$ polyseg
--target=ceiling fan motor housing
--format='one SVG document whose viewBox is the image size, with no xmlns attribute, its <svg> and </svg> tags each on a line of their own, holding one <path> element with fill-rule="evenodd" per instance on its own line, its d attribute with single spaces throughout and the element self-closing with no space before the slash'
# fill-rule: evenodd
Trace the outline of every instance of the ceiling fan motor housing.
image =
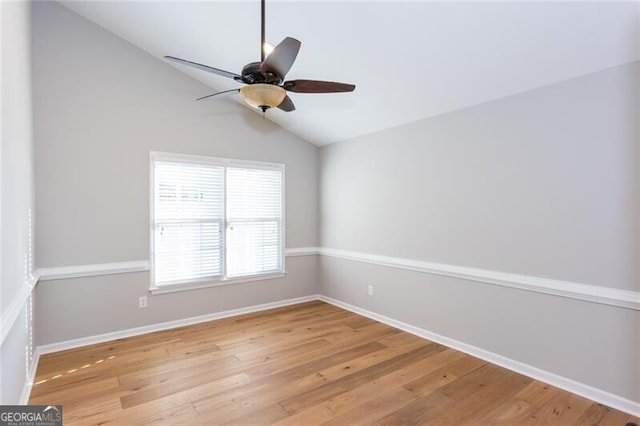
<svg viewBox="0 0 640 426">
<path fill-rule="evenodd" d="M 261 68 L 262 62 L 253 62 L 248 64 L 243 67 L 239 81 L 248 84 L 262 83 L 279 85 L 282 81 L 282 78 L 273 73 L 269 72 L 263 72 Z"/>
<path fill-rule="evenodd" d="M 239 89 L 230 89 L 199 98 L 201 100 L 225 93 L 239 92 L 246 102 L 250 105 L 260 109 L 264 112 L 269 108 L 276 107 L 285 112 L 290 112 L 296 109 L 293 102 L 286 92 L 309 93 L 325 93 L 348 92 L 355 90 L 355 85 L 328 81 L 312 80 L 296 80 L 284 81 L 285 76 L 291 68 L 298 54 L 301 44 L 299 40 L 288 36 L 278 44 L 267 56 L 265 52 L 265 19 L 264 6 L 265 0 L 261 0 L 261 42 L 260 46 L 261 62 L 251 62 L 244 66 L 240 75 L 232 72 L 172 56 L 164 56 L 168 59 L 233 80 L 246 86 Z"/>
</svg>

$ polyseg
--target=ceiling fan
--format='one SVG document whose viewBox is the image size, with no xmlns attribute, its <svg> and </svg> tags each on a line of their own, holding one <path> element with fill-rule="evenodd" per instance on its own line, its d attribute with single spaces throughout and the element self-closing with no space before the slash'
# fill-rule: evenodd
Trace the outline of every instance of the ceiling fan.
<svg viewBox="0 0 640 426">
<path fill-rule="evenodd" d="M 300 48 L 301 42 L 288 36 L 281 42 L 267 55 L 265 50 L 269 47 L 265 41 L 265 0 L 261 0 L 261 41 L 260 50 L 261 58 L 260 62 L 252 62 L 244 66 L 240 75 L 231 72 L 172 56 L 164 56 L 167 59 L 232 79 L 246 85 L 240 88 L 228 90 L 211 94 L 197 99 L 200 100 L 227 93 L 239 92 L 245 101 L 250 105 L 261 109 L 264 114 L 268 108 L 276 107 L 286 112 L 295 111 L 295 105 L 286 92 L 305 93 L 326 93 L 349 92 L 355 90 L 355 85 L 328 81 L 308 80 L 283 80 L 293 64 Z"/>
</svg>

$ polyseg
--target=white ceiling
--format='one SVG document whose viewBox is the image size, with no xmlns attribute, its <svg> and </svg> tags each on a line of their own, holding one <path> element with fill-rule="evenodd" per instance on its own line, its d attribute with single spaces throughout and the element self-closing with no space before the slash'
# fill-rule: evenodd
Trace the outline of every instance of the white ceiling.
<svg viewBox="0 0 640 426">
<path fill-rule="evenodd" d="M 294 1 L 266 0 L 267 40 L 275 45 L 287 35 L 303 41 L 297 60 L 287 77 L 338 81 L 356 84 L 356 92 L 344 94 L 290 94 L 298 110 L 288 113 L 273 109 L 267 112 L 268 118 L 313 143 L 323 145 L 392 127 L 558 82 L 640 59 L 640 2 L 537 2 L 507 1 L 485 2 L 427 1 Z M 155 56 L 173 55 L 238 73 L 246 63 L 259 60 L 259 1 L 62 1 L 64 5 Z M 213 92 L 239 87 L 234 81 L 172 63 L 175 67 L 210 86 Z M 210 108 L 215 99 L 202 101 L 202 108 Z"/>
</svg>

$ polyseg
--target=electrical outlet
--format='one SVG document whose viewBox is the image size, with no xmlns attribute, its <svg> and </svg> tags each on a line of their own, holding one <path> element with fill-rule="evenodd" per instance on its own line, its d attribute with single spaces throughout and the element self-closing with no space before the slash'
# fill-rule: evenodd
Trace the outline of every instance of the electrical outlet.
<svg viewBox="0 0 640 426">
<path fill-rule="evenodd" d="M 143 297 L 139 297 L 139 308 L 145 308 L 149 305 L 148 304 L 147 296 L 141 296 Z"/>
<path fill-rule="evenodd" d="M 368 294 L 369 296 L 373 296 L 374 292 L 374 288 L 373 285 L 368 285 Z"/>
</svg>

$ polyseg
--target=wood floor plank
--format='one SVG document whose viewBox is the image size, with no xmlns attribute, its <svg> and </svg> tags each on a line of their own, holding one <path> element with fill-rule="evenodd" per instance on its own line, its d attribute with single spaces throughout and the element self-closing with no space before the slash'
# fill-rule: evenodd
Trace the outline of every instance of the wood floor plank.
<svg viewBox="0 0 640 426">
<path fill-rule="evenodd" d="M 378 421 L 373 424 L 422 424 L 431 419 L 442 415 L 458 402 L 479 391 L 482 387 L 501 379 L 501 377 L 496 375 L 497 367 L 485 364 L 479 368 L 475 369 L 459 378 L 436 389 L 419 398 L 395 412 Z"/>
<path fill-rule="evenodd" d="M 86 402 L 87 399 L 91 398 L 97 393 L 111 392 L 119 387 L 119 383 L 117 377 L 110 377 L 103 379 L 98 379 L 50 392 L 44 395 L 35 396 L 31 397 L 31 404 L 51 405 L 50 403 L 57 405 L 65 405 L 80 402 Z"/>
<path fill-rule="evenodd" d="M 412 334 L 407 333 L 403 332 L 400 332 L 390 336 L 378 339 L 378 341 L 386 346 L 393 347 L 405 346 L 411 344 L 420 343 L 424 343 L 425 339 L 423 339 Z"/>
<path fill-rule="evenodd" d="M 117 425 L 152 424 L 175 424 L 176 419 L 191 419 L 191 424 L 197 416 L 191 405 L 187 399 L 182 393 L 168 395 L 127 409 L 114 410 L 101 416 L 99 420 L 101 424 Z"/>
<path fill-rule="evenodd" d="M 251 426 L 269 425 L 274 424 L 280 420 L 285 418 L 289 415 L 279 404 L 272 404 L 263 409 L 258 409 L 242 416 L 223 424 L 240 426 L 253 425 Z M 199 416 L 200 420 L 206 421 L 207 417 Z"/>
<path fill-rule="evenodd" d="M 574 423 L 577 425 L 590 425 L 609 426 L 624 425 L 628 422 L 631 421 L 630 416 L 625 413 L 615 410 L 601 404 L 591 404 Z"/>
<path fill-rule="evenodd" d="M 178 376 L 166 382 L 145 387 L 140 390 L 136 389 L 131 393 L 120 398 L 123 409 L 125 409 L 166 396 L 206 384 L 215 384 L 219 386 L 220 392 L 224 391 L 226 387 L 233 387 L 238 384 L 244 384 L 252 381 L 245 373 L 241 373 L 229 375 L 222 369 L 217 369 L 205 374 L 197 374 L 184 377 Z"/>
<path fill-rule="evenodd" d="M 335 365 L 319 372 L 328 379 L 333 381 L 365 369 L 394 357 L 425 346 L 425 341 L 413 341 L 403 346 L 389 347 L 382 350 L 359 358 Z M 380 340 L 377 342 L 384 344 Z"/>
<path fill-rule="evenodd" d="M 132 337 L 41 356 L 30 400 L 32 404 L 62 404 L 65 425 L 198 424 L 257 424 L 301 425 L 324 424 L 342 425 L 361 424 L 437 424 L 510 425 L 531 424 L 622 425 L 626 422 L 639 422 L 637 418 L 396 329 L 319 301 L 315 301 Z"/>
<path fill-rule="evenodd" d="M 425 345 L 415 349 L 390 358 L 361 370 L 327 383 L 316 389 L 295 396 L 280 402 L 281 406 L 290 414 L 296 413 L 308 407 L 324 400 L 345 392 L 351 388 L 358 387 L 408 365 L 439 350 L 439 345 L 429 344 Z"/>
<path fill-rule="evenodd" d="M 348 348 L 336 353 L 327 353 L 323 356 L 307 362 L 297 363 L 289 363 L 283 368 L 276 371 L 272 374 L 261 377 L 238 391 L 242 394 L 230 399 L 235 400 L 241 400 L 241 411 L 245 413 L 247 407 L 262 406 L 265 402 L 264 396 L 265 389 L 274 388 L 275 395 L 290 394 L 293 389 L 298 393 L 303 393 L 308 388 L 306 384 L 311 384 L 313 389 L 320 383 L 324 383 L 327 379 L 317 372 L 331 365 L 356 358 L 385 348 L 382 344 L 374 341 L 359 346 Z M 194 401 L 194 408 L 201 414 L 214 410 L 220 415 L 223 410 L 232 411 L 231 416 L 238 411 L 234 408 L 224 407 L 225 398 L 208 398 L 203 400 Z M 269 398 L 266 402 L 273 402 Z M 304 361 L 302 358 L 299 362 Z"/>
<path fill-rule="evenodd" d="M 324 395 L 322 389 L 314 390 L 316 404 L 301 410 L 280 422 L 282 424 L 300 424 L 304 423 L 319 424 L 330 420 L 334 417 L 344 414 L 354 407 L 366 404 L 370 400 L 381 394 L 387 393 L 388 389 L 396 389 L 395 394 L 404 394 L 403 399 L 407 402 L 414 399 L 410 392 L 401 387 L 415 375 L 430 367 L 424 360 L 432 358 L 430 357 L 415 358 L 415 362 L 408 362 L 406 366 L 401 368 L 394 367 L 385 371 L 383 366 L 378 367 L 377 374 L 365 374 L 367 383 L 357 386 L 345 386 L 345 383 L 332 378 L 331 385 L 325 385 Z M 378 360 L 379 363 L 399 355 L 394 351 L 400 348 L 388 348 L 390 349 L 378 353 L 387 353 L 386 357 Z M 434 345 L 434 349 L 444 352 L 445 348 Z M 412 342 L 407 345 L 407 351 L 414 347 L 414 343 Z M 336 396 L 329 397 L 333 390 Z M 286 407 L 286 400 L 281 403 Z M 355 369 L 351 374 L 356 373 Z"/>
<path fill-rule="evenodd" d="M 524 425 L 543 424 L 574 424 L 593 403 L 585 398 L 566 392 L 559 392 L 531 416 L 521 423 Z"/>
<path fill-rule="evenodd" d="M 420 359 L 404 368 L 394 370 L 390 373 L 378 379 L 374 379 L 369 385 L 355 388 L 346 394 L 342 394 L 346 397 L 352 397 L 361 400 L 384 393 L 391 387 L 397 387 L 408 382 L 418 375 L 425 371 L 436 368 L 451 359 L 452 355 L 460 355 L 460 353 L 440 347 L 438 348 L 442 351 L 432 357 Z M 313 384 L 309 386 L 302 386 L 298 385 L 294 382 L 280 388 L 276 391 L 255 393 L 252 397 L 246 398 L 239 401 L 243 406 L 241 413 L 248 413 L 247 406 L 252 406 L 257 409 L 256 407 L 265 406 L 275 401 L 284 401 L 289 398 L 296 395 L 301 395 L 314 389 L 316 389 L 328 382 L 327 378 L 318 373 L 314 375 L 315 380 Z M 236 410 L 235 417 L 241 417 Z M 306 419 L 304 415 L 299 417 Z"/>
<path fill-rule="evenodd" d="M 127 419 L 144 419 L 148 416 L 150 411 L 157 409 L 174 408 L 180 406 L 189 406 L 189 412 L 187 417 L 195 419 L 198 415 L 192 403 L 194 399 L 224 394 L 230 390 L 235 389 L 252 381 L 243 373 L 241 373 L 214 381 L 206 382 L 196 386 L 176 392 L 161 396 L 155 399 L 151 399 L 145 398 L 143 402 L 130 406 L 123 404 L 123 414 L 118 418 Z M 176 417 L 178 413 L 171 413 L 171 417 Z"/>
<path fill-rule="evenodd" d="M 252 366 L 247 369 L 247 374 L 255 380 L 268 376 L 270 376 L 290 370 L 292 366 L 304 364 L 309 364 L 307 370 L 315 368 L 319 370 L 329 367 L 337 363 L 346 361 L 353 358 L 344 358 L 342 352 L 349 350 L 363 341 L 367 341 L 369 339 L 354 339 L 351 345 L 350 343 L 335 344 L 326 348 L 319 348 L 307 353 L 279 360 L 266 361 Z M 373 341 L 364 344 L 368 348 L 379 350 L 386 347 L 378 342 Z M 322 360 L 329 357 L 329 359 L 315 364 L 311 364 L 318 360 Z M 339 356 L 335 358 L 330 358 L 335 355 Z"/>
<path fill-rule="evenodd" d="M 228 420 L 236 420 L 278 400 L 289 398 L 293 395 L 306 395 L 310 392 L 315 393 L 322 384 L 326 383 L 327 379 L 318 372 L 325 367 L 344 361 L 348 361 L 364 355 L 382 350 L 384 346 L 377 342 L 372 342 L 344 350 L 340 352 L 327 354 L 320 358 L 301 364 L 288 364 L 287 368 L 256 380 L 249 386 L 241 391 L 246 395 L 241 395 L 234 399 L 234 403 L 226 405 L 218 398 L 201 401 L 195 401 L 194 405 L 199 414 L 215 410 L 218 416 L 224 415 Z M 277 386 L 282 385 L 271 392 L 265 393 L 264 388 Z"/>
<path fill-rule="evenodd" d="M 498 406 L 503 404 L 515 393 L 527 386 L 533 379 L 517 374 L 507 374 L 503 379 L 494 381 L 489 381 L 480 384 L 480 388 L 470 395 L 457 401 L 449 409 L 437 416 L 431 417 L 428 421 L 436 423 L 457 425 L 460 424 L 479 424 L 479 419 L 483 417 L 487 412 Z"/>
<path fill-rule="evenodd" d="M 284 386 L 273 386 L 268 380 L 262 379 L 240 388 L 230 391 L 225 394 L 193 401 L 193 406 L 200 415 L 214 414 L 223 422 L 235 422 L 277 403 L 281 400 L 322 385 L 328 380 L 316 372 L 305 376 L 290 381 Z"/>
<path fill-rule="evenodd" d="M 444 386 L 488 364 L 480 359 L 466 356 L 457 356 L 450 362 L 435 370 L 421 375 L 411 382 L 406 384 L 405 387 L 417 396 L 422 397 L 442 388 Z"/>
<path fill-rule="evenodd" d="M 76 361 L 70 364 L 71 369 L 67 370 L 58 370 L 56 375 L 50 376 L 50 373 L 41 374 L 38 366 L 37 378 L 34 383 L 42 383 L 33 387 L 32 395 L 37 396 L 44 392 L 51 392 L 76 386 L 116 374 L 124 374 L 128 372 L 138 371 L 150 362 L 157 364 L 168 359 L 167 351 L 160 347 L 150 349 L 141 348 L 137 352 L 133 352 L 126 355 L 112 355 L 106 358 L 96 357 L 95 361 L 91 362 L 84 356 L 79 357 Z"/>
<path fill-rule="evenodd" d="M 278 348 L 270 348 L 260 353 L 252 352 L 251 357 L 245 352 L 240 355 L 235 356 L 249 365 L 259 363 L 279 361 L 305 355 L 318 349 L 326 349 L 332 346 L 326 339 L 314 339 L 309 341 L 301 343 L 295 342 L 284 347 Z"/>
<path fill-rule="evenodd" d="M 112 419 L 115 413 L 121 413 L 122 409 L 119 400 L 113 397 L 106 397 L 96 401 L 92 401 L 75 406 L 63 405 L 63 425 L 77 426 L 75 425 L 85 426 L 103 424 Z"/>
<path fill-rule="evenodd" d="M 478 420 L 480 423 L 493 424 L 521 424 L 561 391 L 557 388 L 541 382 L 534 381 L 512 396 L 509 400 L 497 407 L 491 410 Z"/>
<path fill-rule="evenodd" d="M 352 425 L 362 424 L 363 425 L 370 424 L 377 420 L 385 417 L 391 413 L 396 411 L 414 401 L 417 397 L 402 387 L 397 387 L 385 390 L 381 393 L 375 393 L 371 399 L 353 406 L 344 412 L 332 413 L 326 421 L 322 421 L 318 424 L 337 426 Z"/>
<path fill-rule="evenodd" d="M 215 354 L 203 354 L 185 359 L 181 359 L 169 360 L 158 365 L 149 365 L 141 366 L 138 371 L 118 373 L 118 380 L 121 385 L 131 388 L 141 388 L 148 385 L 164 383 L 176 377 L 187 376 L 206 373 L 219 368 L 242 370 L 244 366 L 234 355 Z"/>
<path fill-rule="evenodd" d="M 58 352 L 53 356 L 43 355 L 38 365 L 39 373 L 43 375 L 55 374 L 87 364 L 94 364 L 98 361 L 102 360 L 126 357 L 128 359 L 132 357 L 137 358 L 143 353 L 153 355 L 159 354 L 166 351 L 166 347 L 172 342 L 178 341 L 178 338 L 172 336 L 177 332 L 171 331 L 153 333 L 146 335 L 129 338 L 87 346 L 82 348 Z M 171 333 L 168 337 L 162 333 Z"/>
</svg>

